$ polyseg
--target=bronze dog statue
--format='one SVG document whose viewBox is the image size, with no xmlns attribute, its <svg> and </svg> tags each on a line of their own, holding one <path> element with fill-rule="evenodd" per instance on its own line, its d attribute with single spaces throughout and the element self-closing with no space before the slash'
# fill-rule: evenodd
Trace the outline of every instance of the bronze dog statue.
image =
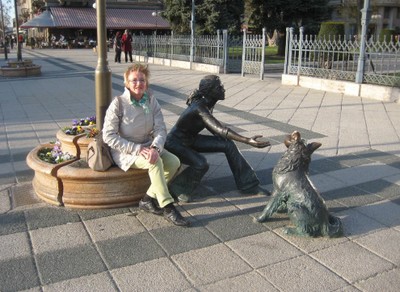
<svg viewBox="0 0 400 292">
<path fill-rule="evenodd" d="M 341 236 L 343 232 L 342 224 L 339 218 L 334 216 L 330 215 L 323 199 L 310 180 L 308 174 L 308 170 L 312 153 L 323 144 L 316 142 L 307 144 L 301 137 L 299 132 L 296 131 L 287 137 L 284 143 L 288 149 L 283 155 L 274 168 L 272 173 L 273 187 L 272 197 L 268 202 L 262 213 L 257 219 L 258 222 L 264 222 L 276 212 L 286 212 L 295 227 L 285 228 L 285 233 L 294 235 L 316 237 L 320 236 L 337 237 Z"/>
</svg>

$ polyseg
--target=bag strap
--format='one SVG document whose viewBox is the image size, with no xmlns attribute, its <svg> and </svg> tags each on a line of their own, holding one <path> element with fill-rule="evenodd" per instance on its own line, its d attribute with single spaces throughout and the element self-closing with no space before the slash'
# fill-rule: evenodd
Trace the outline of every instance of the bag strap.
<svg viewBox="0 0 400 292">
<path fill-rule="evenodd" d="M 121 96 L 116 96 L 115 99 L 117 99 L 118 107 L 118 115 L 117 115 L 119 119 L 119 125 L 118 129 L 119 128 L 122 122 L 123 113 L 122 104 Z M 102 134 L 103 130 L 102 129 L 98 135 L 101 135 L 101 140 L 102 138 Z"/>
<path fill-rule="evenodd" d="M 121 96 L 117 96 L 116 98 L 117 98 L 118 103 L 118 107 L 119 113 L 118 111 L 119 125 L 120 125 L 122 121 L 123 112 L 122 105 Z"/>
</svg>

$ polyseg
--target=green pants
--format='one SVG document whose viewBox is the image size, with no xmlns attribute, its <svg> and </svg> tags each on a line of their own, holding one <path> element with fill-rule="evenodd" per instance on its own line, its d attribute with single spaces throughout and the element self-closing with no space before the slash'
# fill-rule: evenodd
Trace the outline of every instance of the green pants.
<svg viewBox="0 0 400 292">
<path fill-rule="evenodd" d="M 157 199 L 159 206 L 162 208 L 169 204 L 174 202 L 174 200 L 169 192 L 167 185 L 169 181 L 173 178 L 180 166 L 180 162 L 178 158 L 173 154 L 165 150 L 160 154 L 160 157 L 155 164 L 150 164 L 144 157 L 140 156 L 135 161 L 131 166 L 131 168 L 142 169 L 148 169 L 148 172 L 151 183 L 149 188 L 147 191 L 147 195 L 153 198 Z"/>
</svg>

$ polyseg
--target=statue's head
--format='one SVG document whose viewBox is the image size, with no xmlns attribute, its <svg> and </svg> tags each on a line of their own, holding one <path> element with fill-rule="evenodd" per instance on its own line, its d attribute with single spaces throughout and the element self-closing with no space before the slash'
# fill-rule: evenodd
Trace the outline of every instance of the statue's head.
<svg viewBox="0 0 400 292">
<path fill-rule="evenodd" d="M 198 88 L 199 93 L 205 97 L 205 98 L 216 102 L 219 100 L 224 100 L 225 98 L 225 91 L 224 87 L 221 82 L 219 77 L 216 75 L 208 75 L 201 79 L 201 80 L 199 84 L 199 90 Z"/>
</svg>

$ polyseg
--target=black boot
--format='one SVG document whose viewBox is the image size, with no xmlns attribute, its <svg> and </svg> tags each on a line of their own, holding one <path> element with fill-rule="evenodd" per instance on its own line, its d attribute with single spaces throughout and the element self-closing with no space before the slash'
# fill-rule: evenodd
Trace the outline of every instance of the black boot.
<svg viewBox="0 0 400 292">
<path fill-rule="evenodd" d="M 188 202 L 192 201 L 192 193 L 199 185 L 202 178 L 208 170 L 208 166 L 203 169 L 194 169 L 193 167 L 189 166 L 178 175 L 174 179 L 169 185 L 169 190 L 172 196 L 177 200 L 181 202 Z"/>
<path fill-rule="evenodd" d="M 139 202 L 139 209 L 156 215 L 161 215 L 163 214 L 163 210 L 156 205 L 155 199 L 152 198 L 146 194 Z"/>
<path fill-rule="evenodd" d="M 172 203 L 164 207 L 164 210 L 163 215 L 166 220 L 178 226 L 188 227 L 190 224 L 190 222 L 185 219 L 175 207 Z"/>
</svg>

